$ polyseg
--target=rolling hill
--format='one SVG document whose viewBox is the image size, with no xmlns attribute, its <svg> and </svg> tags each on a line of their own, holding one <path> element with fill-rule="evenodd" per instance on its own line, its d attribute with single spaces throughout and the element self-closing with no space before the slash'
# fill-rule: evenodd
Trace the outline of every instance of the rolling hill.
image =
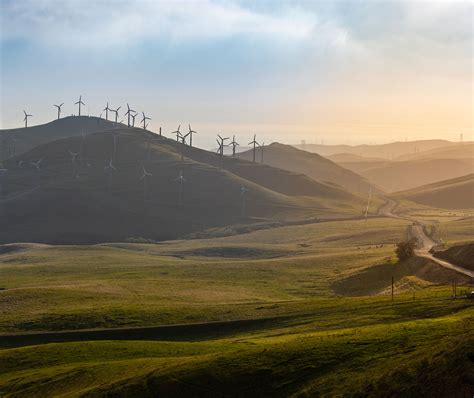
<svg viewBox="0 0 474 398">
<path fill-rule="evenodd" d="M 387 159 L 389 160 L 394 159 L 400 156 L 414 153 L 416 151 L 427 151 L 435 148 L 446 147 L 453 145 L 457 145 L 459 143 L 443 140 L 416 140 L 418 141 L 397 142 L 375 145 L 330 145 L 308 144 L 295 146 L 298 148 L 317 153 L 323 156 L 328 156 L 343 153 L 349 153 L 365 157 L 374 157 Z"/>
<path fill-rule="evenodd" d="M 361 174 L 370 181 L 380 186 L 387 192 L 395 192 L 415 188 L 420 186 L 463 176 L 474 172 L 474 159 L 421 159 L 417 160 L 396 162 L 391 162 L 371 168 L 360 170 Z"/>
<path fill-rule="evenodd" d="M 393 197 L 408 199 L 415 202 L 439 208 L 456 209 L 467 209 L 474 208 L 474 173 L 457 178 L 443 181 L 419 187 L 406 191 L 395 193 Z"/>
<path fill-rule="evenodd" d="M 448 261 L 467 269 L 474 271 L 474 243 L 467 244 L 457 245 L 451 247 L 446 250 L 442 251 L 438 251 L 434 253 L 434 256 Z"/>
<path fill-rule="evenodd" d="M 13 156 L 14 154 L 19 155 L 28 151 L 39 145 L 62 138 L 81 135 L 113 128 L 116 126 L 115 123 L 101 118 L 85 116 L 69 116 L 45 124 L 23 128 L 0 130 L 0 161 Z M 124 125 L 117 124 L 123 128 Z"/>
<path fill-rule="evenodd" d="M 292 146 L 278 143 L 274 143 L 264 148 L 264 164 L 274 167 L 294 171 L 292 172 L 305 174 L 315 180 L 341 187 L 350 192 L 355 192 L 366 195 L 371 187 L 375 192 L 382 192 L 379 188 L 354 172 L 350 171 L 331 161 L 317 154 L 299 150 Z M 251 161 L 253 158 L 253 150 L 237 153 L 237 157 Z M 261 148 L 257 148 L 256 154 L 256 158 L 259 162 L 261 158 Z"/>
<path fill-rule="evenodd" d="M 431 159 L 474 159 L 474 143 L 470 142 L 461 144 L 445 146 L 438 148 L 401 156 L 395 160 L 408 160 Z"/>
<path fill-rule="evenodd" d="M 294 220 L 317 217 L 334 217 L 358 214 L 363 206 L 362 199 L 338 187 L 315 181 L 308 177 L 263 165 L 257 165 L 238 158 L 225 158 L 222 166 L 218 155 L 196 148 L 184 147 L 184 161 L 181 160 L 181 144 L 142 129 L 127 127 L 80 136 L 74 136 L 49 142 L 5 162 L 8 172 L 2 177 L 1 219 L 9 228 L 0 232 L 0 242 L 31 241 L 49 243 L 90 243 L 141 238 L 157 240 L 170 239 L 212 227 L 240 223 L 251 223 L 266 220 Z M 245 196 L 245 217 L 241 218 L 241 186 L 249 189 Z M 180 182 L 176 181 L 181 171 L 186 180 L 182 185 L 182 199 L 180 204 Z M 152 175 L 140 180 L 144 167 Z M 112 157 L 114 169 L 105 169 Z M 41 160 L 39 171 L 34 164 Z M 74 160 L 70 153 L 79 153 Z M 117 143 L 114 154 L 114 135 Z"/>
</svg>

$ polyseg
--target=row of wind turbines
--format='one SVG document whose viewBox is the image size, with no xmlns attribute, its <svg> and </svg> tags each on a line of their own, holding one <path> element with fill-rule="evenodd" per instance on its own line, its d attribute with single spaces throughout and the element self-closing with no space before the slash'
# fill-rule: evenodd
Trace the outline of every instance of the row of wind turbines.
<svg viewBox="0 0 474 398">
<path fill-rule="evenodd" d="M 135 127 L 135 122 L 136 116 L 140 114 L 129 106 L 127 102 L 127 112 L 122 116 L 127 117 L 127 125 L 130 127 Z M 98 118 L 102 118 L 103 113 L 105 112 L 105 119 L 108 121 L 109 112 L 115 113 L 115 123 L 121 123 L 123 119 L 119 122 L 118 119 L 121 106 L 115 109 L 109 107 L 109 101 Z M 148 121 L 152 119 L 146 116 L 144 112 L 141 112 L 142 118 L 141 122 L 143 129 L 147 129 Z M 64 106 L 64 102 L 60 104 L 52 104 L 57 110 L 57 119 L 61 119 L 62 107 Z M 80 95 L 78 101 L 73 104 L 78 106 L 78 116 L 81 116 L 81 106 L 87 105 L 82 101 L 82 95 Z M 28 118 L 33 117 L 33 115 L 28 113 L 23 109 L 24 116 L 23 120 L 25 124 L 25 128 L 28 128 Z"/>
<path fill-rule="evenodd" d="M 232 138 L 232 141 L 225 143 L 231 137 L 223 137 L 218 134 L 216 141 L 218 146 L 217 148 L 217 152 L 223 159 L 224 153 L 224 148 L 228 146 L 232 146 L 232 156 L 235 157 L 236 153 L 236 147 L 240 145 L 235 139 L 235 134 Z M 189 131 L 185 134 L 180 131 L 181 125 L 178 125 L 178 129 L 170 133 L 172 135 L 176 135 L 176 141 L 184 145 L 193 146 L 193 134 L 197 134 L 197 131 L 193 130 L 189 124 Z M 98 118 L 101 119 L 105 111 L 105 120 L 109 121 L 109 112 L 114 113 L 115 115 L 114 123 L 121 123 L 123 119 L 118 122 L 120 106 L 115 109 L 110 108 L 108 100 L 106 106 L 102 111 Z M 127 127 L 135 127 L 135 117 L 139 114 L 135 109 L 134 111 L 127 102 L 127 110 L 123 116 L 123 117 L 127 117 Z M 261 146 L 261 163 L 263 163 L 264 149 L 265 143 L 260 144 L 256 139 L 256 135 L 254 135 L 253 140 L 247 144 L 251 145 L 253 150 L 253 162 L 256 163 L 256 148 Z M 142 118 L 140 122 L 143 129 L 147 129 L 148 123 L 152 119 L 143 112 L 141 112 Z M 78 100 L 73 104 L 78 106 L 78 116 L 81 116 L 81 106 L 86 105 L 82 100 L 82 95 L 80 95 Z M 61 119 L 62 108 L 64 103 L 52 105 L 57 108 L 57 119 Z M 34 116 L 28 113 L 23 109 L 24 116 L 25 128 L 28 128 L 28 118 Z M 162 137 L 161 126 L 159 132 L 159 136 Z M 182 150 L 182 159 L 184 158 L 184 154 Z M 187 142 L 188 136 L 189 138 L 189 142 Z"/>
</svg>

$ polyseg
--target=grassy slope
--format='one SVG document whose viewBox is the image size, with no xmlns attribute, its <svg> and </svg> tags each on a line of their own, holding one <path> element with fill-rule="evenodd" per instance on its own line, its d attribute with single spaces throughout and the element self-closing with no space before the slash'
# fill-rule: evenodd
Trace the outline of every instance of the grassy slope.
<svg viewBox="0 0 474 398">
<path fill-rule="evenodd" d="M 0 331 L 8 332 L 151 325 L 247 319 L 252 321 L 219 326 L 205 334 L 193 333 L 184 327 L 165 341 L 103 341 L 73 342 L 0 349 L 0 392 L 20 397 L 49 396 L 103 396 L 107 393 L 122 396 L 220 396 L 227 393 L 244 396 L 386 395 L 411 396 L 416 395 L 451 396 L 453 385 L 461 396 L 468 396 L 472 383 L 472 303 L 464 300 L 448 300 L 450 289 L 429 275 L 411 276 L 388 259 L 393 256 L 393 246 L 404 234 L 407 222 L 387 219 L 369 219 L 366 227 L 363 221 L 330 222 L 268 229 L 230 237 L 189 241 L 172 241 L 154 245 L 122 243 L 80 247 L 8 246 L 0 257 L 3 290 L 0 294 Z M 363 287 L 374 282 L 369 278 L 357 280 L 357 275 L 369 272 L 382 263 L 386 270 L 377 274 L 377 296 L 350 298 L 343 295 L 356 293 L 348 287 L 342 288 L 336 282 L 349 280 Z M 395 275 L 397 292 L 395 304 L 390 306 L 388 287 L 391 275 Z M 439 276 L 434 266 L 428 269 Z M 411 299 L 415 288 L 416 300 Z"/>
<path fill-rule="evenodd" d="M 149 341 L 65 343 L 0 350 L 0 391 L 21 397 L 46 396 L 65 394 L 69 396 L 101 396 L 106 393 L 115 396 L 221 396 L 226 393 L 232 396 L 311 396 L 319 395 L 384 396 L 395 394 L 399 396 L 470 396 L 474 384 L 473 361 L 474 349 L 473 307 L 463 301 L 430 300 L 404 301 L 391 305 L 386 302 L 370 302 L 344 309 L 344 304 L 322 316 L 308 314 L 287 325 L 276 324 L 271 328 L 224 337 L 209 341 L 153 342 Z M 328 319 L 324 327 L 319 323 Z"/>
<path fill-rule="evenodd" d="M 419 187 L 406 191 L 398 192 L 393 195 L 396 199 L 404 198 L 422 204 L 439 208 L 454 209 L 466 209 L 474 207 L 474 174 L 469 174 L 458 178 L 441 181 L 431 184 Z"/>
<path fill-rule="evenodd" d="M 2 149 L 0 152 L 0 160 L 10 158 L 13 153 L 13 144 L 15 147 L 16 156 L 22 154 L 38 146 L 54 140 L 75 136 L 80 136 L 82 133 L 87 134 L 99 131 L 110 129 L 114 127 L 114 123 L 106 120 L 88 116 L 74 117 L 68 116 L 45 124 L 23 128 L 0 130 L 0 146 Z M 12 138 L 15 140 L 14 144 Z"/>
<path fill-rule="evenodd" d="M 331 283 L 345 274 L 368 265 L 384 262 L 393 254 L 393 246 L 404 232 L 406 222 L 379 219 L 370 220 L 366 229 L 363 221 L 332 222 L 270 229 L 219 239 L 167 242 L 156 245 L 124 244 L 87 247 L 54 247 L 7 254 L 0 257 L 4 291 L 0 291 L 2 316 L 0 326 L 5 331 L 86 327 L 158 324 L 240 318 L 262 313 L 266 315 L 281 314 L 279 308 L 255 310 L 261 304 L 332 296 Z M 379 233 L 381 226 L 386 230 L 382 239 Z M 384 242 L 384 247 L 374 247 Z"/>
<path fill-rule="evenodd" d="M 157 139 L 153 133 L 138 129 L 123 129 L 87 135 L 84 141 L 79 137 L 71 137 L 42 145 L 6 164 L 9 170 L 3 185 L 3 197 L 0 204 L 4 219 L 10 226 L 8 231 L 0 231 L 0 242 L 31 241 L 53 243 L 91 243 L 126 239 L 132 237 L 143 237 L 158 240 L 171 239 L 189 233 L 217 226 L 266 220 L 280 220 L 359 215 L 365 200 L 339 188 L 317 182 L 305 176 L 297 176 L 284 170 L 253 164 L 242 160 L 226 159 L 226 165 L 233 171 L 218 169 L 220 161 L 218 155 L 194 148 L 185 147 L 186 161 L 181 161 L 181 145 L 170 139 Z M 114 134 L 118 134 L 114 165 L 118 169 L 110 178 L 104 172 L 104 168 L 113 153 Z M 178 206 L 178 184 L 175 180 L 182 170 L 187 181 L 184 185 L 182 207 Z M 241 185 L 249 189 L 246 195 L 246 219 L 240 219 Z M 83 147 L 83 160 L 73 164 L 68 151 L 77 151 Z M 142 173 L 141 163 L 145 164 L 148 172 L 152 174 L 146 182 L 139 180 Z M 44 158 L 41 171 L 37 172 L 29 163 Z M 19 159 L 23 161 L 24 167 L 16 166 Z M 40 231 L 36 225 L 45 225 Z"/>
</svg>

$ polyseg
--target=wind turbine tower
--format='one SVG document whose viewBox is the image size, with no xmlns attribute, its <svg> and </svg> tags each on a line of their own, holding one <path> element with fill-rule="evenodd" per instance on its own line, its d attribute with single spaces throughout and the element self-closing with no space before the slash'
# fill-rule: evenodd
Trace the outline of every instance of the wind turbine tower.
<svg viewBox="0 0 474 398">
<path fill-rule="evenodd" d="M 235 141 L 235 136 L 234 134 L 232 141 L 231 143 L 230 141 L 230 145 L 232 145 L 232 156 L 235 157 L 236 151 L 236 147 L 239 145 L 238 142 Z"/>
<path fill-rule="evenodd" d="M 78 116 L 81 116 L 81 105 L 85 105 L 82 100 L 82 96 L 80 94 L 79 100 L 74 104 L 77 105 L 78 105 Z"/>
<path fill-rule="evenodd" d="M 25 128 L 29 127 L 28 126 L 28 117 L 32 117 L 34 115 L 28 114 L 26 114 L 28 113 L 24 110 L 23 109 L 24 115 Z"/>
<path fill-rule="evenodd" d="M 191 147 L 193 146 L 192 144 L 192 140 L 193 134 L 197 134 L 197 132 L 193 130 L 192 129 L 190 125 L 190 124 L 188 125 L 189 129 L 189 133 L 188 133 L 190 136 L 189 146 Z"/>
<path fill-rule="evenodd" d="M 249 190 L 243 186 L 242 185 L 240 192 L 241 205 L 241 209 L 240 216 L 243 217 L 245 216 L 245 207 L 246 203 L 245 198 L 246 200 L 246 195 Z"/>
<path fill-rule="evenodd" d="M 259 144 L 256 140 L 256 135 L 254 134 L 253 142 L 252 140 L 249 144 L 249 145 L 253 145 L 253 163 L 255 163 L 256 159 L 256 146 L 259 146 Z"/>
<path fill-rule="evenodd" d="M 106 119 L 107 121 L 108 119 L 108 112 L 113 110 L 110 107 L 109 109 L 109 104 L 108 101 L 106 107 L 102 110 L 105 111 Z"/>
<path fill-rule="evenodd" d="M 181 206 L 182 204 L 183 189 L 183 185 L 186 181 L 187 180 L 183 177 L 183 173 L 184 172 L 180 171 L 178 178 L 174 179 L 179 183 L 178 198 L 178 206 Z"/>
<path fill-rule="evenodd" d="M 151 118 L 146 116 L 143 111 L 142 114 L 143 117 L 141 121 L 143 129 L 146 129 L 147 127 L 147 122 L 145 121 L 150 120 L 151 120 Z M 161 134 L 161 126 L 160 128 L 160 136 Z"/>
<path fill-rule="evenodd" d="M 218 152 L 220 155 L 220 166 L 222 169 L 223 165 L 224 149 L 224 146 L 226 146 L 225 141 L 229 139 L 229 137 L 223 137 L 219 135 L 218 134 L 218 139 L 216 140 L 219 146 L 218 151 Z"/>
<path fill-rule="evenodd" d="M 57 108 L 57 119 L 60 119 L 61 109 L 61 107 L 65 104 L 63 103 L 59 104 L 61 105 L 55 105 L 57 104 L 53 105 Z"/>
<path fill-rule="evenodd" d="M 372 193 L 372 188 L 370 188 L 369 191 L 367 204 L 365 212 L 365 225 L 367 226 L 368 217 L 368 213 L 370 206 L 371 199 Z"/>
<path fill-rule="evenodd" d="M 180 125 L 179 125 L 176 131 L 175 131 L 170 134 L 175 134 L 176 136 L 176 140 L 178 143 L 181 136 L 182 136 L 180 132 Z"/>
<path fill-rule="evenodd" d="M 136 111 L 130 108 L 129 104 L 127 102 L 127 113 L 126 111 L 125 116 L 128 116 L 128 122 L 127 124 L 129 128 L 131 124 L 130 122 L 130 119 L 132 115 L 132 113 L 136 113 Z"/>
<path fill-rule="evenodd" d="M 148 182 L 148 177 L 150 177 L 153 175 L 147 171 L 143 165 L 142 166 L 142 170 L 143 172 L 140 178 L 139 177 L 139 181 L 142 181 L 143 179 L 144 185 L 144 200 L 145 202 L 147 198 Z"/>
</svg>

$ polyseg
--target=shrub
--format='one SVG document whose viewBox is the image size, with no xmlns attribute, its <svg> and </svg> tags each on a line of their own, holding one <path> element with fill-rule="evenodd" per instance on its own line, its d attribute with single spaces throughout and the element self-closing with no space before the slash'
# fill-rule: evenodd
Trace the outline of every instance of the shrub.
<svg viewBox="0 0 474 398">
<path fill-rule="evenodd" d="M 410 258 L 414 256 L 414 252 L 416 245 L 417 242 L 417 238 L 413 237 L 411 239 L 407 241 L 403 241 L 398 243 L 395 251 L 399 261 L 402 261 Z"/>
</svg>

